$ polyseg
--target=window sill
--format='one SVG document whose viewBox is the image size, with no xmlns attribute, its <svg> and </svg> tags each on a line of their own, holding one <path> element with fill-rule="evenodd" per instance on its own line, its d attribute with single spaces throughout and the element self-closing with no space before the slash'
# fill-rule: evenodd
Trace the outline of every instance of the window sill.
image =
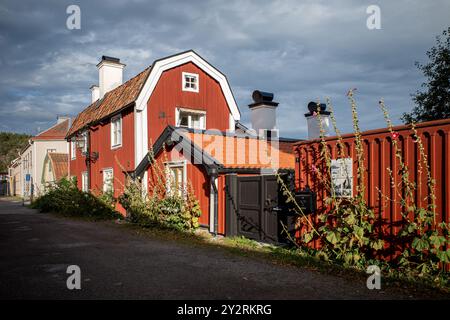
<svg viewBox="0 0 450 320">
<path fill-rule="evenodd" d="M 118 149 L 122 147 L 122 144 L 118 144 L 118 145 L 111 146 L 111 150 L 113 150 Z"/>
<path fill-rule="evenodd" d="M 197 89 L 193 89 L 183 88 L 182 91 L 186 92 L 190 92 L 199 93 L 199 90 Z"/>
<path fill-rule="evenodd" d="M 176 126 L 179 128 L 185 129 L 196 130 L 206 130 L 206 128 L 204 127 L 192 127 L 180 125 Z"/>
</svg>

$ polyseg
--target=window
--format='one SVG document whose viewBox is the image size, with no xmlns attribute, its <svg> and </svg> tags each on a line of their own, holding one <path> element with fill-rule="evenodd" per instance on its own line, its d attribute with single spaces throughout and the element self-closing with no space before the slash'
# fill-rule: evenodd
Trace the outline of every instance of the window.
<svg viewBox="0 0 450 320">
<path fill-rule="evenodd" d="M 206 112 L 204 111 L 190 110 L 186 109 L 178 108 L 176 112 L 176 121 L 177 121 L 176 125 L 179 127 L 183 127 L 197 129 L 205 129 L 206 127 Z"/>
<path fill-rule="evenodd" d="M 166 186 L 169 195 L 173 195 L 184 196 L 186 189 L 186 162 L 182 161 L 183 162 L 178 162 L 166 163 Z"/>
<path fill-rule="evenodd" d="M 189 73 L 183 72 L 182 75 L 182 85 L 183 91 L 199 92 L 199 78 L 198 74 Z"/>
<path fill-rule="evenodd" d="M 85 130 L 82 134 L 82 138 L 84 142 L 82 144 L 83 148 L 82 146 L 82 152 L 85 156 L 87 153 L 88 145 L 88 141 L 87 137 L 88 135 L 86 131 Z"/>
<path fill-rule="evenodd" d="M 119 116 L 113 117 L 111 120 L 111 148 L 116 148 L 121 146 L 122 144 L 122 119 L 120 115 Z"/>
<path fill-rule="evenodd" d="M 82 172 L 82 177 L 81 175 L 82 181 L 82 190 L 83 192 L 87 192 L 89 191 L 88 182 L 88 173 L 89 172 L 86 171 Z"/>
<path fill-rule="evenodd" d="M 113 191 L 113 169 L 111 168 L 107 169 L 104 169 L 103 172 L 103 192 Z"/>
<path fill-rule="evenodd" d="M 75 138 L 72 138 L 71 141 L 71 160 L 76 159 L 76 143 Z"/>
</svg>

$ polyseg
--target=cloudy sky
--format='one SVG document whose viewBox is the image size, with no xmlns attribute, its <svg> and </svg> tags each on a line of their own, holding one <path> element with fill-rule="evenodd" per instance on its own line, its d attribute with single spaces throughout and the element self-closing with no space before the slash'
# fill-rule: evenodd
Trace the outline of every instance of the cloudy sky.
<svg viewBox="0 0 450 320">
<path fill-rule="evenodd" d="M 243 122 L 249 124 L 248 104 L 254 89 L 274 92 L 276 101 L 280 103 L 278 110 L 278 125 L 283 136 L 306 137 L 306 122 L 303 115 L 308 101 L 330 97 L 334 105 L 339 125 L 344 132 L 351 131 L 350 113 L 346 95 L 349 88 L 356 88 L 362 129 L 384 127 L 382 115 L 378 109 L 378 99 L 384 98 L 396 123 L 401 123 L 399 119 L 402 113 L 412 108 L 411 94 L 419 88 L 424 79 L 414 65 L 415 61 L 426 62 L 425 52 L 435 43 L 435 39 L 449 24 L 450 1 L 260 1 L 139 1 L 9 1 L 2 0 L 0 6 L 0 131 L 24 132 L 33 134 L 53 124 L 57 114 L 77 115 L 90 101 L 89 87 L 99 81 L 96 66 L 102 54 L 118 57 L 126 64 L 125 79 L 129 79 L 159 58 L 192 48 L 227 75 L 241 111 Z M 66 28 L 67 6 L 77 4 L 81 10 L 81 30 L 70 30 Z M 369 30 L 366 25 L 368 5 L 377 4 L 381 10 L 381 30 Z"/>
</svg>

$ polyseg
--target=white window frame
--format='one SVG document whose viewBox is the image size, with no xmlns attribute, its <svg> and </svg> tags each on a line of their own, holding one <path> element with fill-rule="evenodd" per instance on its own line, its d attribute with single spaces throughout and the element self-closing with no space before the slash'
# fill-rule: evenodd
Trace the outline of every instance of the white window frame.
<svg viewBox="0 0 450 320">
<path fill-rule="evenodd" d="M 82 153 L 85 155 L 87 154 L 88 146 L 88 138 L 87 140 L 88 135 L 87 131 L 85 131 L 81 134 L 84 141 L 84 145 L 82 149 Z"/>
<path fill-rule="evenodd" d="M 83 192 L 87 192 L 89 191 L 88 184 L 88 173 L 87 171 L 83 171 L 81 174 L 81 184 L 82 190 Z"/>
<path fill-rule="evenodd" d="M 170 169 L 173 168 L 182 168 L 183 181 L 182 192 L 182 196 L 186 198 L 187 190 L 187 162 L 186 160 L 182 160 L 180 161 L 176 161 L 164 162 L 165 167 L 166 171 L 166 183 L 167 195 L 171 195 L 173 194 L 171 188 L 170 173 Z"/>
<path fill-rule="evenodd" d="M 206 122 L 207 112 L 203 110 L 199 110 L 183 108 L 176 108 L 175 117 L 175 126 L 180 127 L 184 127 L 194 129 L 206 130 Z M 191 114 L 195 114 L 202 115 L 201 126 L 202 127 L 195 128 L 193 127 L 191 118 Z M 189 113 L 188 120 L 188 126 L 182 126 L 179 124 L 180 118 L 180 114 L 183 112 Z"/>
<path fill-rule="evenodd" d="M 107 192 L 111 190 L 115 191 L 114 190 L 114 172 L 113 168 L 106 168 L 102 170 L 102 175 L 103 177 L 102 182 L 103 180 L 103 184 L 102 188 L 103 192 Z M 110 187 L 109 189 L 108 185 L 105 180 L 106 176 L 106 172 L 111 172 L 111 175 Z"/>
<path fill-rule="evenodd" d="M 182 90 L 185 91 L 194 92 L 198 93 L 199 91 L 199 75 L 194 73 L 182 72 Z M 186 77 L 192 77 L 196 79 L 196 88 L 186 87 Z"/>
<path fill-rule="evenodd" d="M 123 138 L 122 129 L 122 117 L 120 114 L 111 118 L 110 127 L 110 135 L 111 145 L 111 149 L 115 149 L 121 147 L 122 145 L 122 136 Z M 117 121 L 118 121 L 120 129 L 120 134 L 118 137 L 120 141 L 114 141 L 114 129 L 115 125 L 113 124 Z"/>
<path fill-rule="evenodd" d="M 75 138 L 72 138 L 70 143 L 71 145 L 71 158 L 72 160 L 76 159 L 76 143 Z"/>
</svg>

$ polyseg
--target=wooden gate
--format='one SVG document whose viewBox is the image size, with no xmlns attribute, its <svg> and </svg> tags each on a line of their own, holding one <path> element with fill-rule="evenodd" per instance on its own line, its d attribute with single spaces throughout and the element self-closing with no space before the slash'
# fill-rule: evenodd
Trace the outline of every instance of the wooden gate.
<svg viewBox="0 0 450 320">
<path fill-rule="evenodd" d="M 276 176 L 272 175 L 261 175 L 247 176 L 227 175 L 226 180 L 227 197 L 226 206 L 226 236 L 242 236 L 259 241 L 273 243 L 282 242 L 282 232 L 283 228 L 280 222 L 284 213 L 280 206 L 279 188 Z"/>
</svg>

